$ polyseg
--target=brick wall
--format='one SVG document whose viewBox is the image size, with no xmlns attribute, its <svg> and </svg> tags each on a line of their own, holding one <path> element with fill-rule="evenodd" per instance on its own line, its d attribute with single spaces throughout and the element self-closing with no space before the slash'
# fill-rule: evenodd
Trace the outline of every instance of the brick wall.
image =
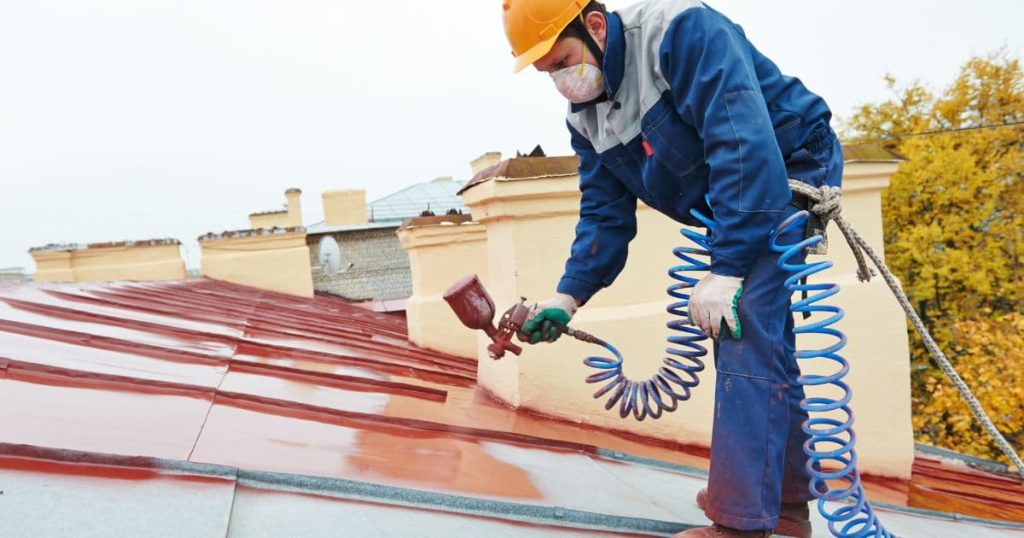
<svg viewBox="0 0 1024 538">
<path fill-rule="evenodd" d="M 314 290 L 340 296 L 352 300 L 375 300 L 410 297 L 411 293 L 411 277 L 408 256 L 402 248 L 396 234 L 397 227 L 391 228 L 339 232 L 306 236 L 310 252 Z M 332 276 L 323 273 L 318 260 L 319 239 L 327 235 L 333 236 L 341 250 L 341 272 Z M 352 268 L 345 269 L 352 263 Z"/>
</svg>

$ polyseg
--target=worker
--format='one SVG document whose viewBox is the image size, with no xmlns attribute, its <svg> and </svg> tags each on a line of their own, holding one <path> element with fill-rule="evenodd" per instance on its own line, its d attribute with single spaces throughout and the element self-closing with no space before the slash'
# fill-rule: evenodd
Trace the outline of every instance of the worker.
<svg viewBox="0 0 1024 538">
<path fill-rule="evenodd" d="M 646 0 L 612 13 L 598 2 L 585 0 L 504 0 L 504 25 L 518 71 L 530 66 L 550 75 L 557 90 L 568 100 L 567 124 L 573 149 L 579 158 L 581 201 L 574 242 L 553 297 L 536 304 L 519 337 L 533 343 L 557 340 L 562 325 L 599 290 L 612 284 L 627 261 L 627 246 L 637 232 L 635 212 L 637 199 L 682 224 L 701 226 L 689 213 L 693 209 L 713 218 L 715 225 L 709 271 L 693 289 L 688 310 L 693 323 L 713 338 L 717 375 L 708 487 L 697 498 L 713 526 L 680 532 L 684 537 L 745 537 L 771 534 L 810 537 L 808 473 L 802 445 L 806 437 L 801 428 L 808 415 L 798 406 L 804 395 L 795 358 L 790 296 L 783 283 L 788 274 L 777 266 L 778 256 L 769 249 L 770 232 L 807 202 L 790 194 L 790 177 L 817 187 L 841 185 L 843 152 L 830 125 L 831 112 L 824 100 L 795 78 L 783 75 L 778 67 L 753 46 L 739 26 L 703 2 L 692 0 Z M 807 230 L 797 229 L 780 237 L 785 244 L 803 240 Z"/>
</svg>

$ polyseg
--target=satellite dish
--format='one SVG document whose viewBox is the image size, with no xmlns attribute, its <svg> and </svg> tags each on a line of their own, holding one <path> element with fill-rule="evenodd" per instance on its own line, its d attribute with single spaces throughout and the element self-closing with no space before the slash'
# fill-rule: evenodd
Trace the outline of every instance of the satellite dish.
<svg viewBox="0 0 1024 538">
<path fill-rule="evenodd" d="M 341 254 L 339 245 L 333 237 L 326 235 L 320 239 L 318 247 L 318 259 L 324 273 L 330 276 L 333 276 L 339 273 L 341 269 Z"/>
</svg>

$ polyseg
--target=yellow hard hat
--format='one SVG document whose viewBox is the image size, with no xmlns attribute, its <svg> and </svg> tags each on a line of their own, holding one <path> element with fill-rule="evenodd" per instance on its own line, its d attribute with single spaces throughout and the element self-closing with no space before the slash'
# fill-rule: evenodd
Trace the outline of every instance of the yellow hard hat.
<svg viewBox="0 0 1024 538">
<path fill-rule="evenodd" d="M 505 31 L 515 57 L 515 72 L 519 72 L 539 59 L 549 52 L 561 33 L 583 10 L 590 0 L 505 0 L 503 5 Z"/>
</svg>

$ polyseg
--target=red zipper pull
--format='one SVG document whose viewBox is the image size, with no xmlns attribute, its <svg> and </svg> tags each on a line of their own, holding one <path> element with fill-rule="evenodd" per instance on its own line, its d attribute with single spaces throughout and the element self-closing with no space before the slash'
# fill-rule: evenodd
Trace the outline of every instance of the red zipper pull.
<svg viewBox="0 0 1024 538">
<path fill-rule="evenodd" d="M 654 156 L 654 151 L 651 145 L 649 144 L 647 140 L 643 140 L 642 145 L 647 157 L 650 157 Z"/>
</svg>

